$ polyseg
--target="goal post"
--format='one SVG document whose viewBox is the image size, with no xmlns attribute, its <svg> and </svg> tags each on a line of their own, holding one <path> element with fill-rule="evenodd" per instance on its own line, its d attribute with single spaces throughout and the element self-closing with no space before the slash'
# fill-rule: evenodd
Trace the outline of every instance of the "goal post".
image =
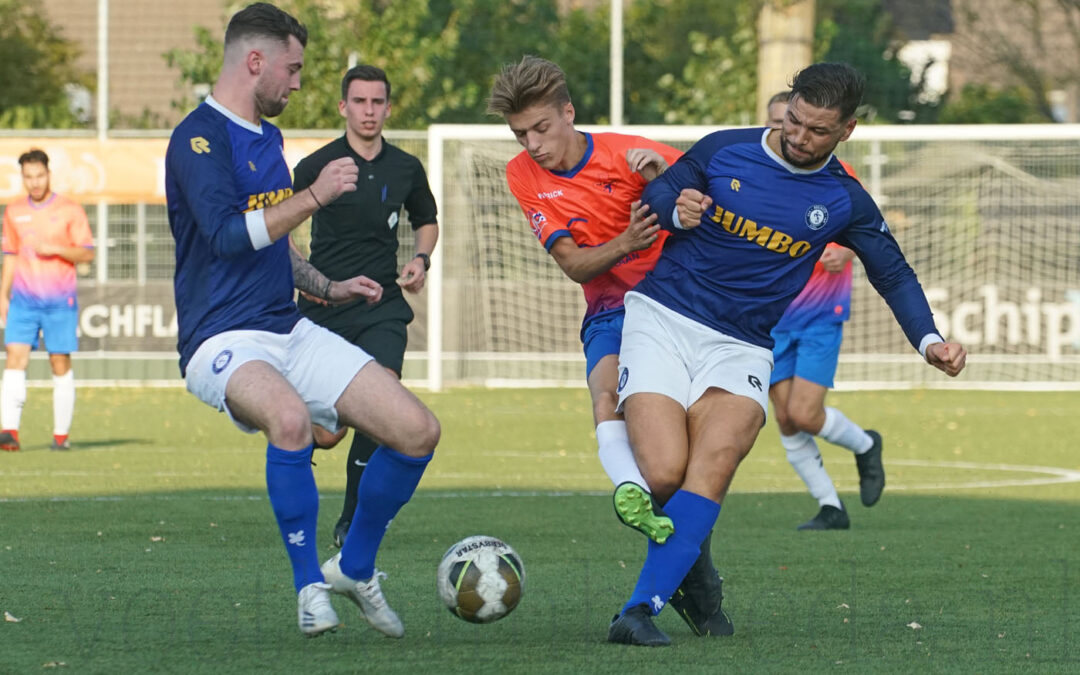
<svg viewBox="0 0 1080 675">
<path fill-rule="evenodd" d="M 948 336 L 965 344 L 971 353 L 967 371 L 955 381 L 926 366 L 905 339 L 895 320 L 856 264 L 851 320 L 847 323 L 837 380 L 837 388 L 953 387 L 1019 389 L 1080 389 L 1080 125 L 881 126 L 861 125 L 837 153 L 854 166 L 867 190 L 875 197 L 930 300 L 939 327 Z M 505 163 L 521 150 L 507 126 L 501 125 L 433 125 L 428 129 L 426 166 L 440 214 L 441 238 L 429 279 L 427 299 L 426 385 L 436 391 L 448 383 L 493 386 L 580 386 L 584 379 L 584 360 L 578 335 L 585 302 L 579 285 L 565 277 L 531 232 L 505 181 Z M 718 127 L 638 126 L 608 127 L 580 126 L 581 131 L 634 133 L 684 149 Z"/>
</svg>

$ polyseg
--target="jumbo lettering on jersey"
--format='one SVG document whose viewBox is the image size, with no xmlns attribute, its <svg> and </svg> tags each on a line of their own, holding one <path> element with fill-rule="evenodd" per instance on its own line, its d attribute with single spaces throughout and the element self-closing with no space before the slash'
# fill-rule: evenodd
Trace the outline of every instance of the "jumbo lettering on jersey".
<svg viewBox="0 0 1080 675">
<path fill-rule="evenodd" d="M 253 195 L 249 195 L 247 202 L 247 206 L 244 210 L 245 213 L 259 209 L 263 209 L 281 202 L 293 195 L 293 191 L 291 187 Z"/>
<path fill-rule="evenodd" d="M 166 156 L 166 191 L 171 228 L 176 242 L 176 270 L 174 284 L 179 327 L 178 346 L 182 373 L 192 354 L 205 339 L 228 330 L 262 330 L 287 334 L 300 318 L 293 300 L 293 280 L 286 236 L 256 251 L 244 214 L 278 203 L 292 195 L 292 179 L 283 154 L 283 143 L 280 131 L 266 120 L 255 126 L 230 112 L 211 98 L 187 116 L 174 131 Z"/>
<path fill-rule="evenodd" d="M 717 132 L 702 139 L 662 176 L 650 183 L 642 196 L 665 228 L 674 232 L 656 266 L 635 290 L 696 321 L 738 339 L 769 349 L 774 345 L 770 332 L 789 304 L 805 286 L 824 247 L 832 239 L 859 252 L 870 280 L 888 301 L 915 346 L 927 333 L 935 332 L 929 308 L 915 278 L 871 199 L 834 157 L 818 170 L 808 171 L 791 166 L 766 145 L 768 129 L 745 129 Z M 674 202 L 684 188 L 692 188 L 711 196 L 713 203 L 697 227 L 685 231 L 674 227 Z"/>
<path fill-rule="evenodd" d="M 523 210 L 534 234 L 548 251 L 560 237 L 569 237 L 580 247 L 601 245 L 621 234 L 629 223 L 629 204 L 638 199 L 645 184 L 643 177 L 629 169 L 625 157 L 627 150 L 634 148 L 650 148 L 662 155 L 670 165 L 681 155 L 677 150 L 641 137 L 609 133 L 585 134 L 588 148 L 579 163 L 569 171 L 549 171 L 541 167 L 523 151 L 507 164 L 507 178 L 509 187 Z M 592 319 L 622 309 L 625 292 L 634 286 L 655 263 L 667 234 L 663 233 L 649 249 L 628 254 L 609 270 L 582 285 L 587 304 L 583 327 Z"/>
</svg>

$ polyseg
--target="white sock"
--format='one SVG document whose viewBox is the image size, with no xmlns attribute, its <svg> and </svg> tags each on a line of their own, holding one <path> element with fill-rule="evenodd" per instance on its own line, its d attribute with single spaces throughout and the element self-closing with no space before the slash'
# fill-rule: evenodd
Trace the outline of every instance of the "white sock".
<svg viewBox="0 0 1080 675">
<path fill-rule="evenodd" d="M 649 487 L 637 465 L 629 441 L 625 422 L 620 420 L 604 421 L 597 425 L 596 432 L 598 447 L 598 453 L 603 469 L 615 486 L 625 482 L 634 482 L 649 492 Z"/>
<path fill-rule="evenodd" d="M 841 509 L 841 504 L 836 490 L 827 472 L 824 468 L 820 454 L 813 436 L 806 432 L 799 432 L 791 436 L 781 435 L 781 442 L 786 451 L 788 460 L 806 485 L 810 493 L 818 502 L 820 506 L 829 505 Z"/>
<path fill-rule="evenodd" d="M 67 436 L 71 428 L 76 394 L 73 371 L 69 370 L 65 375 L 59 376 L 53 375 L 54 390 L 53 394 L 54 404 L 54 435 Z"/>
<path fill-rule="evenodd" d="M 825 421 L 818 435 L 831 443 L 839 445 L 852 451 L 856 454 L 863 454 L 873 446 L 873 439 L 860 427 L 849 419 L 839 410 L 831 407 L 825 407 Z"/>
<path fill-rule="evenodd" d="M 21 414 L 26 398 L 26 371 L 22 370 L 5 369 L 0 387 L 0 429 L 18 430 L 21 418 Z"/>
</svg>

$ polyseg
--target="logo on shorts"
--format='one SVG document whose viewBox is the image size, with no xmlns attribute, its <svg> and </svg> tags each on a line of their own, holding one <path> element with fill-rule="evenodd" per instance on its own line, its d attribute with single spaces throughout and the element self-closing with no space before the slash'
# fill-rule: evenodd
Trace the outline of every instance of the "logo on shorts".
<svg viewBox="0 0 1080 675">
<path fill-rule="evenodd" d="M 617 393 L 621 393 L 625 386 L 628 380 L 628 368 L 625 367 L 621 369 L 617 390 Z"/>
<path fill-rule="evenodd" d="M 229 364 L 233 355 L 232 351 L 227 349 L 218 354 L 214 359 L 212 365 L 212 370 L 214 374 L 220 374 Z"/>
<path fill-rule="evenodd" d="M 820 204 L 815 204 L 806 211 L 805 218 L 806 225 L 812 230 L 819 230 L 827 224 L 829 216 L 828 212 L 825 206 Z"/>
<path fill-rule="evenodd" d="M 748 381 L 749 385 L 755 388 L 759 391 L 763 391 L 763 388 L 761 380 L 751 373 L 748 377 Z"/>
</svg>

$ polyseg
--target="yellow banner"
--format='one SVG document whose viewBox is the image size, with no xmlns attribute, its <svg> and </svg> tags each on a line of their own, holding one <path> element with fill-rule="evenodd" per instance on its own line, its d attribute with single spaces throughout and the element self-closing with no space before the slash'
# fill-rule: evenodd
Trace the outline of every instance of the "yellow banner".
<svg viewBox="0 0 1080 675">
<path fill-rule="evenodd" d="M 136 139 L 55 138 L 0 138 L 0 201 L 7 203 L 25 195 L 18 159 L 21 154 L 32 148 L 43 149 L 50 157 L 51 186 L 53 190 L 82 203 L 106 202 L 116 204 L 149 203 L 162 205 L 165 201 L 165 154 L 168 143 L 166 138 Z M 334 137 L 285 139 L 286 160 L 291 169 L 303 158 L 331 140 Z"/>
</svg>

